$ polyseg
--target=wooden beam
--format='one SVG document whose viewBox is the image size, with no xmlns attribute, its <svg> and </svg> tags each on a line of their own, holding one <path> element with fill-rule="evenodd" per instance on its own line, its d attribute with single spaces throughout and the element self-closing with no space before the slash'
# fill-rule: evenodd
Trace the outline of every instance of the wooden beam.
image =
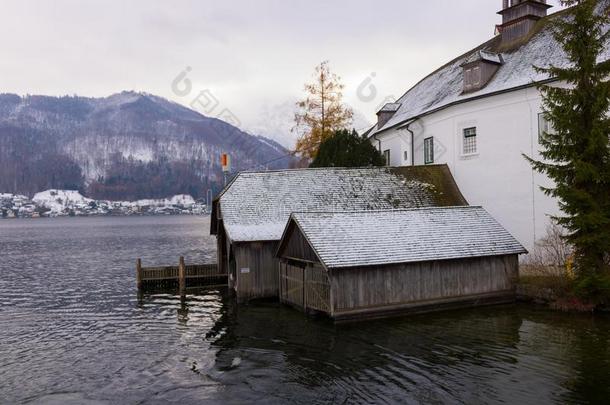
<svg viewBox="0 0 610 405">
<path fill-rule="evenodd" d="M 186 269 L 185 265 L 184 258 L 183 256 L 180 256 L 179 261 L 179 293 L 181 298 L 184 298 L 186 295 Z"/>
<path fill-rule="evenodd" d="M 138 258 L 136 261 L 136 282 L 137 288 L 139 291 L 142 287 L 142 263 L 141 258 Z"/>
</svg>

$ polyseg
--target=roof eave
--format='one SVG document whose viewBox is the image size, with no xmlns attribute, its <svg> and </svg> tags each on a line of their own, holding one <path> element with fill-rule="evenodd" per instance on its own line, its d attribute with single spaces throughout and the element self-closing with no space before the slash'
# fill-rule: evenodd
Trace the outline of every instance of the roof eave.
<svg viewBox="0 0 610 405">
<path fill-rule="evenodd" d="M 522 4 L 525 3 L 534 3 L 539 6 L 544 7 L 546 7 L 547 10 L 553 7 L 552 5 L 551 5 L 534 0 L 526 0 L 512 6 L 497 12 L 498 15 L 502 15 L 506 13 L 508 11 L 518 7 Z"/>
<path fill-rule="evenodd" d="M 512 255 L 516 255 L 529 254 L 528 250 L 522 247 L 522 250 L 512 252 L 508 253 L 488 254 L 473 256 L 459 256 L 448 258 L 435 259 L 425 260 L 421 260 L 399 261 L 383 263 L 365 264 L 352 264 L 344 266 L 328 266 L 328 269 L 341 270 L 341 271 L 358 268 L 369 268 L 383 266 L 388 266 L 405 264 L 424 263 L 430 261 L 437 261 L 441 262 L 455 260 L 460 260 L 482 258 L 502 256 Z"/>
</svg>

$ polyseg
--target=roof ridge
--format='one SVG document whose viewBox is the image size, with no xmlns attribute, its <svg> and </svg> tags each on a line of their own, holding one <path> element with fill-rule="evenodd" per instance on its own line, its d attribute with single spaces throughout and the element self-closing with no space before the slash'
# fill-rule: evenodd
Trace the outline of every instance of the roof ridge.
<svg viewBox="0 0 610 405">
<path fill-rule="evenodd" d="M 469 205 L 463 206 L 440 206 L 418 207 L 409 208 L 389 209 L 363 210 L 356 210 L 334 211 L 295 211 L 291 213 L 291 215 L 300 214 L 344 214 L 349 215 L 363 213 L 378 213 L 401 212 L 423 211 L 444 210 L 467 209 L 481 209 L 485 210 L 482 206 L 478 205 L 473 206 Z"/>
<path fill-rule="evenodd" d="M 432 164 L 409 166 L 367 166 L 347 167 L 343 166 L 331 167 L 321 167 L 293 168 L 283 169 L 261 170 L 249 170 L 239 171 L 236 176 L 242 174 L 260 174 L 271 173 L 286 172 L 313 171 L 346 170 L 381 170 L 402 169 L 406 169 L 414 167 L 434 167 L 447 166 L 443 163 L 435 163 L 437 164 Z"/>
<path fill-rule="evenodd" d="M 304 168 L 275 169 L 271 170 L 251 170 L 240 171 L 239 174 L 260 174 L 269 173 L 288 172 L 311 171 L 346 170 L 365 170 L 369 169 L 374 170 L 381 170 L 400 167 L 401 166 L 361 166 L 359 167 L 324 167 L 310 168 L 312 167 Z"/>
</svg>

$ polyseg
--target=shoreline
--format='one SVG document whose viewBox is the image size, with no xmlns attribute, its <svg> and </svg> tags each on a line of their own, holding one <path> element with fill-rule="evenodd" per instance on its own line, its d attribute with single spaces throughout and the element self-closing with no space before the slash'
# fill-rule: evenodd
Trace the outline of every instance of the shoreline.
<svg viewBox="0 0 610 405">
<path fill-rule="evenodd" d="M 590 313 L 591 315 L 610 314 L 610 307 L 604 305 L 587 303 L 569 294 L 562 293 L 550 286 L 542 283 L 552 281 L 547 277 L 542 277 L 537 280 L 542 282 L 541 284 L 535 284 L 522 279 L 517 283 L 516 292 L 516 302 L 531 304 L 544 307 L 549 310 L 557 312 L 570 313 Z"/>
<path fill-rule="evenodd" d="M 35 216 L 27 216 L 5 217 L 0 216 L 0 221 L 30 220 L 54 219 L 59 218 L 110 218 L 133 217 L 186 217 L 190 216 L 205 217 L 210 215 L 210 213 L 184 213 L 158 214 L 154 213 L 124 214 L 117 213 L 119 214 L 83 215 L 42 215 L 37 217 Z"/>
</svg>

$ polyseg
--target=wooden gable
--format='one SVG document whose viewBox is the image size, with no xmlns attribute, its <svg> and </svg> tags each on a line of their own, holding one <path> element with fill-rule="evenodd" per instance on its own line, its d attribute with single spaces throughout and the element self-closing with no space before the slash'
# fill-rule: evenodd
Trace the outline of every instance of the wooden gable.
<svg viewBox="0 0 610 405">
<path fill-rule="evenodd" d="M 291 218 L 281 241 L 276 256 L 282 258 L 314 263 L 320 263 L 318 256 L 307 239 L 295 221 Z"/>
</svg>

